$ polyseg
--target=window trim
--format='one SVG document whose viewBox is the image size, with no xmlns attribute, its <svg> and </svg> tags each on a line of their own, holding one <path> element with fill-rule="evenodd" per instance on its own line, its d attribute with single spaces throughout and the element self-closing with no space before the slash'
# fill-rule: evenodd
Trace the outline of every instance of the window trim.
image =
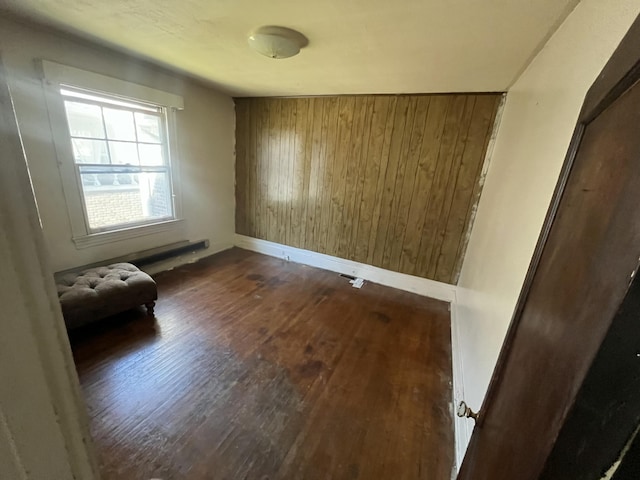
<svg viewBox="0 0 640 480">
<path fill-rule="evenodd" d="M 150 224 L 139 225 L 131 227 L 88 234 L 77 237 L 72 237 L 77 249 L 82 249 L 95 246 L 102 245 L 122 240 L 164 232 L 183 226 L 185 220 L 181 219 L 173 219 Z"/>
<path fill-rule="evenodd" d="M 177 150 L 176 111 L 184 108 L 183 100 L 180 96 L 141 85 L 64 65 L 42 59 L 41 63 L 43 83 L 50 123 L 72 234 L 71 238 L 79 250 L 85 248 L 176 229 L 183 227 L 181 184 L 179 176 L 179 159 Z M 71 137 L 66 119 L 63 96 L 59 90 L 65 86 L 88 90 L 111 97 L 122 97 L 122 99 L 162 106 L 166 114 L 167 147 L 174 207 L 174 218 L 135 226 L 127 225 L 122 228 L 96 232 L 91 231 L 88 224 L 83 197 L 70 141 Z"/>
</svg>

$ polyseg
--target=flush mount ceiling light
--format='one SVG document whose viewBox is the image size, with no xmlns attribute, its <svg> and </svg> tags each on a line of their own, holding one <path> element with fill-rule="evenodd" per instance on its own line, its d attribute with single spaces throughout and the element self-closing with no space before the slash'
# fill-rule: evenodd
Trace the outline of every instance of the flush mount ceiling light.
<svg viewBox="0 0 640 480">
<path fill-rule="evenodd" d="M 248 41 L 250 47 L 255 51 L 267 57 L 277 59 L 288 58 L 297 55 L 301 49 L 307 45 L 308 41 L 304 35 L 294 30 L 285 27 L 273 26 L 265 26 L 259 28 L 249 36 Z"/>
</svg>

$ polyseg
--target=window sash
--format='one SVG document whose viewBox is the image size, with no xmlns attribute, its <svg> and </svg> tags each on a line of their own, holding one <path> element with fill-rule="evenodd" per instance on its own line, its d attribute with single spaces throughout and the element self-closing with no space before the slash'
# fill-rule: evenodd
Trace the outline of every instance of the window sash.
<svg viewBox="0 0 640 480">
<path fill-rule="evenodd" d="M 60 94 L 65 98 L 72 99 L 69 101 L 94 105 L 98 105 L 104 107 L 138 112 L 148 114 L 154 114 L 161 115 L 164 107 L 159 105 L 149 104 L 121 97 L 117 95 L 101 93 L 85 89 L 82 89 L 66 85 L 60 85 Z M 112 102 L 108 101 L 113 98 Z"/>
<path fill-rule="evenodd" d="M 75 164 L 76 170 L 76 176 L 81 197 L 85 224 L 89 233 L 100 233 L 114 231 L 152 224 L 176 219 L 175 210 L 173 186 L 171 179 L 171 172 L 169 166 L 122 166 L 107 164 Z M 137 221 L 129 222 L 124 222 L 102 227 L 91 227 L 88 211 L 87 202 L 84 186 L 81 179 L 82 174 L 122 174 L 124 173 L 128 174 L 143 173 L 165 173 L 168 177 L 169 196 L 171 211 L 170 215 L 159 217 L 153 217 Z"/>
<path fill-rule="evenodd" d="M 176 219 L 172 175 L 167 140 L 167 126 L 166 109 L 160 106 L 145 105 L 138 108 L 137 103 L 121 100 L 114 96 L 116 102 L 121 102 L 120 105 L 108 102 L 109 96 L 101 93 L 61 86 L 60 91 L 63 101 L 67 101 L 100 107 L 100 113 L 104 134 L 103 138 L 89 136 L 71 135 L 69 126 L 69 139 L 73 153 L 73 139 L 100 141 L 105 142 L 109 163 L 103 164 L 76 162 L 75 156 L 72 160 L 77 183 L 80 194 L 85 225 L 88 233 L 98 233 L 123 229 Z M 170 214 L 162 217 L 153 217 L 132 222 L 121 222 L 102 227 L 92 227 L 89 216 L 85 186 L 82 180 L 82 175 L 93 174 L 137 174 L 139 173 L 163 173 L 167 177 Z M 109 137 L 104 108 L 119 110 L 132 113 L 133 119 L 134 140 L 122 140 Z M 136 119 L 135 112 L 158 118 L 160 142 L 140 141 L 138 131 L 139 126 Z M 110 142 L 118 142 L 136 145 L 137 165 L 113 163 L 113 158 Z M 162 165 L 140 165 L 140 152 L 139 145 L 161 146 Z M 76 91 L 91 98 L 81 98 L 73 95 Z M 65 118 L 69 124 L 69 117 L 65 106 Z"/>
<path fill-rule="evenodd" d="M 160 142 L 136 141 L 137 140 L 124 140 L 109 138 L 101 138 L 85 136 L 74 135 L 70 135 L 70 139 L 91 140 L 113 142 L 129 143 L 147 145 L 152 145 L 156 146 L 160 145 L 164 145 L 164 143 Z"/>
<path fill-rule="evenodd" d="M 115 138 L 111 138 L 108 131 L 103 108 L 112 108 L 112 105 L 104 102 L 83 100 L 79 103 L 101 107 L 100 112 L 104 134 L 104 137 L 97 137 L 78 135 L 71 135 L 70 131 L 69 118 L 65 108 L 65 116 L 69 130 L 70 142 L 74 139 L 87 140 L 105 141 L 110 164 L 113 164 L 113 158 L 109 142 L 119 142 L 140 145 L 160 145 L 162 148 L 163 164 L 170 164 L 170 157 L 167 143 L 168 137 L 168 131 L 167 112 L 165 108 L 158 106 L 158 112 L 153 112 L 131 108 L 119 107 L 118 110 L 135 113 L 141 113 L 150 116 L 158 117 L 159 123 L 159 128 L 160 142 L 140 141 L 138 133 L 138 124 L 134 114 L 133 116 L 135 140 L 123 140 Z M 68 97 L 61 93 L 64 102 L 71 98 L 74 103 L 76 101 L 74 97 Z M 139 149 L 137 147 L 138 157 L 138 163 L 140 159 Z M 73 163 L 77 164 L 74 157 Z"/>
<path fill-rule="evenodd" d="M 157 166 L 170 167 L 170 162 L 169 153 L 166 145 L 159 143 L 141 142 L 118 140 L 91 138 L 93 137 L 71 136 L 70 139 L 70 143 L 72 154 L 72 161 L 74 165 L 98 165 L 131 166 Z M 105 150 L 109 159 L 109 163 L 94 163 L 77 161 L 75 157 L 73 140 L 83 140 L 93 142 L 100 142 L 104 143 Z M 118 144 L 120 143 L 127 144 L 136 146 L 137 163 L 113 163 L 112 144 Z M 145 146 L 160 147 L 161 151 L 161 163 L 158 165 L 141 164 L 141 159 L 142 155 L 139 146 Z"/>
</svg>

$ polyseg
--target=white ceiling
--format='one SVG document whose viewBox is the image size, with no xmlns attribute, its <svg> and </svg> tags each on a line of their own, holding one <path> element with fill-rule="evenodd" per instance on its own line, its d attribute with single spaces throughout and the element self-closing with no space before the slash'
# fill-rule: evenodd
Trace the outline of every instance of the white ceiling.
<svg viewBox="0 0 640 480">
<path fill-rule="evenodd" d="M 207 81 L 236 96 L 345 94 L 350 93 L 385 93 L 503 91 L 507 89 L 579 0 L 191 0 L 0 0 L 0 6 L 19 14 L 127 51 Z M 309 39 L 309 44 L 297 57 L 275 60 L 260 56 L 247 48 L 247 35 L 261 25 L 280 25 L 299 30 Z"/>
</svg>

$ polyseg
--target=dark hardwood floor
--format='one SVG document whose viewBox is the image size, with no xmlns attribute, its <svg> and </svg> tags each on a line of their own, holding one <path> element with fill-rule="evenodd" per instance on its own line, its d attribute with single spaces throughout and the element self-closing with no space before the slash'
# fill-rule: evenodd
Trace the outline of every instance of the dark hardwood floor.
<svg viewBox="0 0 640 480">
<path fill-rule="evenodd" d="M 199 479 L 229 480 L 326 479 L 450 479 L 453 461 L 450 324 L 447 304 L 368 282 L 360 291 L 337 274 L 233 248 L 200 262 L 157 275 L 159 294 L 155 320 L 134 311 L 72 335 L 72 346 L 91 421 L 104 480 Z"/>
</svg>

